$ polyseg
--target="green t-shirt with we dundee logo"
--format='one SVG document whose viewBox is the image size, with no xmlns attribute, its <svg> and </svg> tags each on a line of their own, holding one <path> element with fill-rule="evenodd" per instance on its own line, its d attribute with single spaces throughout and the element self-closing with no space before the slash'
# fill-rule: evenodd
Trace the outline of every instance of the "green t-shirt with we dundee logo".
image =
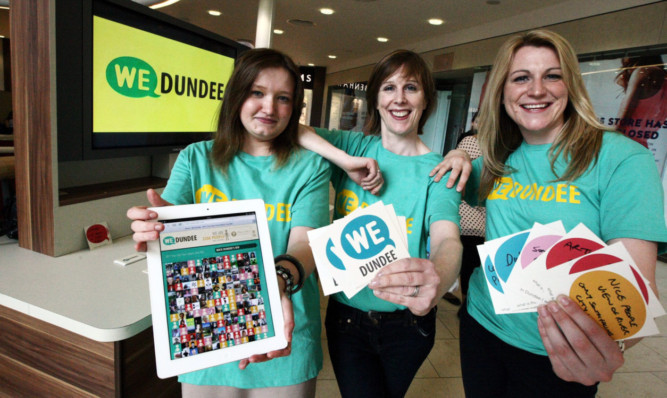
<svg viewBox="0 0 667 398">
<path fill-rule="evenodd" d="M 333 145 L 353 156 L 369 157 L 377 160 L 385 182 L 380 194 L 376 196 L 364 190 L 351 180 L 343 170 L 332 166 L 332 183 L 336 193 L 334 213 L 334 219 L 340 219 L 358 208 L 381 201 L 386 205 L 393 204 L 396 215 L 406 217 L 408 248 L 411 257 L 426 258 L 431 224 L 437 221 L 449 221 L 459 225 L 459 207 L 461 195 L 454 189 L 447 188 L 445 183 L 436 183 L 429 175 L 430 171 L 443 160 L 442 156 L 433 152 L 418 156 L 402 156 L 384 149 L 380 136 L 366 136 L 360 132 L 318 129 L 315 131 Z M 350 299 L 343 293 L 338 293 L 333 296 L 335 300 L 363 311 L 369 310 L 391 312 L 405 307 L 377 298 L 370 288 L 366 287 Z"/>
<path fill-rule="evenodd" d="M 597 162 L 589 167 L 586 173 L 571 183 L 557 180 L 551 169 L 549 157 L 550 144 L 540 145 L 530 145 L 524 142 L 509 157 L 505 164 L 517 170 L 502 178 L 485 200 L 487 210 L 486 239 L 491 240 L 532 228 L 535 222 L 547 224 L 561 219 L 567 231 L 582 223 L 605 242 L 617 238 L 631 238 L 659 242 L 658 253 L 665 252 L 667 236 L 663 203 L 663 190 L 652 154 L 639 144 L 617 133 L 606 132 Z M 508 344 L 541 355 L 546 354 L 537 326 L 537 313 L 511 314 L 496 315 L 482 270 L 477 267 L 471 278 L 467 297 L 469 313 L 483 326 Z M 473 172 L 466 186 L 465 200 L 472 205 L 476 205 L 483 158 L 478 158 L 473 163 Z M 555 162 L 555 173 L 562 174 L 566 166 L 562 158 Z"/>
<path fill-rule="evenodd" d="M 268 221 L 274 255 L 285 253 L 290 231 L 293 227 L 302 226 L 317 228 L 327 225 L 329 220 L 329 189 L 330 169 L 327 161 L 311 152 L 299 149 L 294 152 L 285 166 L 276 169 L 274 156 L 257 157 L 241 152 L 232 160 L 225 176 L 217 167 L 210 164 L 209 157 L 212 141 L 191 144 L 179 154 L 162 197 L 173 204 L 183 204 L 260 198 L 265 201 Z M 199 385 L 222 385 L 240 388 L 258 388 L 293 385 L 315 378 L 322 367 L 321 328 L 318 285 L 315 276 L 311 275 L 305 282 L 302 289 L 292 297 L 295 321 L 291 355 L 260 363 L 252 363 L 244 370 L 240 370 L 235 362 L 178 376 L 180 382 Z"/>
</svg>

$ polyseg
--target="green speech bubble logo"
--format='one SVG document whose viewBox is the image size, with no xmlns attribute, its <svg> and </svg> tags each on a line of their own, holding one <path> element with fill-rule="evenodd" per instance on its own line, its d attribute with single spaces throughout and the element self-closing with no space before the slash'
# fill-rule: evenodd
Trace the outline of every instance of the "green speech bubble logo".
<svg viewBox="0 0 667 398">
<path fill-rule="evenodd" d="M 109 85 L 118 93 L 125 96 L 135 98 L 140 98 L 148 96 L 155 97 L 159 97 L 155 92 L 158 82 L 157 74 L 153 68 L 146 62 L 137 58 L 124 56 L 116 58 L 109 63 L 106 69 L 106 78 Z"/>
</svg>

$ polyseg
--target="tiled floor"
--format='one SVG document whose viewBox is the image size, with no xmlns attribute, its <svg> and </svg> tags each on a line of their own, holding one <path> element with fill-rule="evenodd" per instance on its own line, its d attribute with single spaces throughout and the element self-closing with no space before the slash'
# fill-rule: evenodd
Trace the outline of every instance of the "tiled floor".
<svg viewBox="0 0 667 398">
<path fill-rule="evenodd" d="M 612 381 L 600 385 L 597 396 L 601 398 L 624 398 L 629 397 L 662 398 L 667 397 L 667 315 L 657 319 L 657 324 L 662 333 L 656 336 L 643 339 L 640 343 L 625 353 L 625 365 L 617 371 Z M 458 308 L 442 300 L 438 307 L 436 337 L 435 345 L 427 360 L 420 369 L 408 392 L 407 397 L 419 398 L 433 396 L 455 398 L 464 397 L 460 367 L 458 337 L 458 320 L 456 313 Z M 332 398 L 340 396 L 331 364 L 328 358 L 327 341 L 323 341 L 325 361 L 324 366 L 318 377 L 316 397 L 321 398 Z M 667 308 L 667 264 L 659 262 L 657 266 L 657 282 L 663 307 Z M 326 305 L 326 299 L 322 299 L 322 318 Z"/>
</svg>

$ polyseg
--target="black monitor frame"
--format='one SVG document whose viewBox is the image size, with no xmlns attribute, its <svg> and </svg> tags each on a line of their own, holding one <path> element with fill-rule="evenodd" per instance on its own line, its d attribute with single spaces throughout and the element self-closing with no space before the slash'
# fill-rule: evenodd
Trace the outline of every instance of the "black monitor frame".
<svg viewBox="0 0 667 398">
<path fill-rule="evenodd" d="M 93 137 L 93 70 L 93 15 L 98 16 L 158 35 L 236 59 L 249 47 L 128 0 L 91 0 L 80 1 L 62 0 L 54 3 L 56 8 L 56 36 L 55 40 L 56 58 L 56 80 L 58 161 L 70 161 L 151 155 L 177 152 L 189 143 L 210 138 L 210 133 L 195 132 L 151 133 L 105 133 L 102 140 Z"/>
</svg>

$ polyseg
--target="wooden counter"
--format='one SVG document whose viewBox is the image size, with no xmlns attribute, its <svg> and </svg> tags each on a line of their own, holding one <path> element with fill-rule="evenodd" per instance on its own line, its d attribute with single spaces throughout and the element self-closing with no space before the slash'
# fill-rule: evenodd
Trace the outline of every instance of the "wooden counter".
<svg viewBox="0 0 667 398">
<path fill-rule="evenodd" d="M 156 376 L 147 279 L 145 260 L 125 267 L 114 264 L 113 260 L 133 252 L 133 242 L 127 237 L 109 246 L 55 258 L 20 248 L 16 243 L 0 242 L 0 330 L 0 396 L 75 396 L 79 397 L 180 396 L 180 387 L 175 378 L 160 380 Z"/>
</svg>

